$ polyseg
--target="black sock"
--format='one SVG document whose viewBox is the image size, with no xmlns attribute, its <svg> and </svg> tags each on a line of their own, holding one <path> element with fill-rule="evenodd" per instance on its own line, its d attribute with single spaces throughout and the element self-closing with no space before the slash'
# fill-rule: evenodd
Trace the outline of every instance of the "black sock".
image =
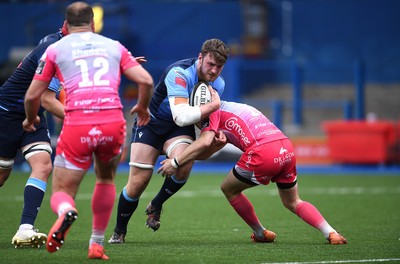
<svg viewBox="0 0 400 264">
<path fill-rule="evenodd" d="M 120 195 L 118 204 L 117 219 L 116 228 L 113 230 L 119 234 L 126 234 L 127 232 L 127 226 L 130 219 L 137 207 L 139 202 L 139 200 L 132 201 L 128 201 L 124 196 L 123 191 Z"/>
<path fill-rule="evenodd" d="M 174 176 L 171 177 L 166 177 L 164 182 L 160 190 L 153 200 L 151 202 L 152 205 L 158 209 L 161 209 L 164 202 L 167 200 L 186 184 L 186 180 L 182 181 L 173 180 Z"/>
</svg>

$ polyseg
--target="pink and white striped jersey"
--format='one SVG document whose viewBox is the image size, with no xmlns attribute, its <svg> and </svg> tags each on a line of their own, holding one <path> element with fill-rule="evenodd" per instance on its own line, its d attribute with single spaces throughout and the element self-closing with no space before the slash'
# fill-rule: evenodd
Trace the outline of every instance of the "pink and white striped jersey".
<svg viewBox="0 0 400 264">
<path fill-rule="evenodd" d="M 49 46 L 43 55 L 41 61 L 34 77 L 35 80 L 49 81 L 54 74 L 58 78 L 66 91 L 65 112 L 65 122 L 72 125 L 85 124 L 117 122 L 123 119 L 122 106 L 118 91 L 122 72 L 131 67 L 140 65 L 126 48 L 119 42 L 92 32 L 84 32 L 70 34 L 66 36 L 59 41 Z M 105 111 L 103 110 L 118 110 L 116 111 Z"/>
<path fill-rule="evenodd" d="M 280 129 L 275 126 L 269 119 L 258 110 L 251 106 L 244 104 L 232 102 L 221 101 L 221 105 L 220 109 L 212 113 L 209 118 L 209 122 L 202 125 L 201 131 L 212 131 L 216 132 L 220 130 L 224 132 L 230 143 L 237 147 L 244 152 L 249 148 L 261 145 L 270 142 L 287 138 L 287 136 L 282 133 Z"/>
</svg>

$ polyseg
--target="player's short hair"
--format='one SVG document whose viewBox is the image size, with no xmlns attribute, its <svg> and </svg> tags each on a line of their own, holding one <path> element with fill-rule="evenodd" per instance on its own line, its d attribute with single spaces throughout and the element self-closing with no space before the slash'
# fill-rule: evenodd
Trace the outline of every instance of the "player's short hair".
<svg viewBox="0 0 400 264">
<path fill-rule="evenodd" d="M 218 63 L 225 64 L 227 59 L 228 59 L 229 53 L 229 49 L 225 44 L 224 42 L 218 39 L 214 38 L 213 39 L 209 39 L 204 42 L 201 49 L 201 54 L 204 56 L 210 53 Z"/>
<path fill-rule="evenodd" d="M 79 1 L 73 3 L 68 6 L 65 13 L 65 17 L 67 21 L 67 23 L 71 26 L 82 26 L 87 25 L 91 23 L 94 17 L 94 13 L 91 6 L 85 2 L 81 2 Z"/>
</svg>

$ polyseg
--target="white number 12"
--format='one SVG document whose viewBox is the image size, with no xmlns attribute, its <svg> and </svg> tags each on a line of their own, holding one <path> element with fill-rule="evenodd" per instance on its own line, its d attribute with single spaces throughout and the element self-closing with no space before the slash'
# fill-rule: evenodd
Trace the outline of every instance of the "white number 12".
<svg viewBox="0 0 400 264">
<path fill-rule="evenodd" d="M 108 62 L 105 58 L 101 57 L 98 57 L 94 59 L 93 63 L 93 67 L 99 69 L 94 73 L 93 78 L 93 80 L 90 80 L 89 71 L 87 63 L 87 61 L 83 59 L 76 60 L 75 65 L 80 66 L 81 72 L 81 76 L 82 80 L 83 81 L 79 82 L 79 87 L 85 88 L 83 87 L 103 86 L 107 86 L 111 85 L 109 80 L 104 80 L 100 79 L 109 71 L 109 66 Z"/>
</svg>

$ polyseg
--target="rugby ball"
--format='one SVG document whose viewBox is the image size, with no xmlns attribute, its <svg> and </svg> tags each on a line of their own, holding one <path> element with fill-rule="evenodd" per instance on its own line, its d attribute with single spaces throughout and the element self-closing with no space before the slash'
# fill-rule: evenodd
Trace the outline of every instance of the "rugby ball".
<svg viewBox="0 0 400 264">
<path fill-rule="evenodd" d="M 211 93 L 208 88 L 208 84 L 205 82 L 200 81 L 194 85 L 193 89 L 190 95 L 189 102 L 190 105 L 193 106 L 200 106 L 205 104 L 211 102 Z"/>
</svg>

